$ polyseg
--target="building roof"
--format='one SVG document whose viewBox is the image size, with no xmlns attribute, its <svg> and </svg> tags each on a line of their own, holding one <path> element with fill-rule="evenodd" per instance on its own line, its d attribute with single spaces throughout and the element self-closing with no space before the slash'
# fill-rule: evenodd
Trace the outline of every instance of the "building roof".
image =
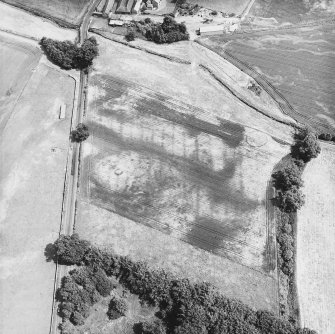
<svg viewBox="0 0 335 334">
<path fill-rule="evenodd" d="M 226 28 L 222 25 L 216 25 L 214 26 L 203 26 L 199 28 L 200 33 L 213 32 L 224 31 L 225 29 Z"/>
<path fill-rule="evenodd" d="M 109 25 L 111 25 L 122 26 L 124 22 L 120 20 L 115 20 L 111 19 L 110 21 L 109 19 Z"/>
<path fill-rule="evenodd" d="M 118 4 L 117 8 L 115 12 L 118 13 L 131 13 L 132 8 L 136 0 L 120 0 Z"/>
</svg>

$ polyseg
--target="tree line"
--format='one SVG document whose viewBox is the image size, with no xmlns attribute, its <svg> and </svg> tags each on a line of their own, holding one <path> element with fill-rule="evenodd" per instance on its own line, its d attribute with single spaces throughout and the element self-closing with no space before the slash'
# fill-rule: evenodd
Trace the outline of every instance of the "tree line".
<svg viewBox="0 0 335 334">
<path fill-rule="evenodd" d="M 88 309 L 99 299 L 99 295 L 105 296 L 110 293 L 113 288 L 113 279 L 134 294 L 138 295 L 141 301 L 158 307 L 155 319 L 151 322 L 141 322 L 134 325 L 134 333 L 139 334 L 316 334 L 315 331 L 299 328 L 294 324 L 276 317 L 273 313 L 261 310 L 257 311 L 239 301 L 227 298 L 220 293 L 214 286 L 208 283 L 192 283 L 187 279 L 179 278 L 164 270 L 155 270 L 144 262 L 136 262 L 127 257 L 117 255 L 111 252 L 103 251 L 93 246 L 89 242 L 80 239 L 78 235 L 62 236 L 53 244 L 47 246 L 46 252 L 50 258 L 62 264 L 79 266 L 64 279 L 61 287 L 57 293 L 57 297 L 60 302 L 60 314 L 64 320 L 69 319 L 75 324 L 81 324 L 88 315 Z M 127 305 L 118 298 L 112 297 L 109 305 L 108 316 L 112 319 L 127 314 Z"/>
<path fill-rule="evenodd" d="M 78 46 L 70 41 L 59 41 L 44 37 L 43 37 L 40 42 L 41 47 L 49 59 L 51 61 L 55 64 L 66 70 L 73 69 L 78 69 L 80 70 L 85 69 L 91 65 L 92 65 L 93 60 L 98 54 L 98 44 L 95 38 L 91 37 L 85 40 L 81 46 Z"/>
</svg>

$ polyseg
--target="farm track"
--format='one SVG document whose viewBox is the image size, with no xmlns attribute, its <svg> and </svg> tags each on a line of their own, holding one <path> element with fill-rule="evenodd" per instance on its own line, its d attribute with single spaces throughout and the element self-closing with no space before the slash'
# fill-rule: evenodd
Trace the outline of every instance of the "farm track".
<svg viewBox="0 0 335 334">
<path fill-rule="evenodd" d="M 189 167 L 187 170 L 183 170 L 183 166 L 193 166 L 194 163 L 199 165 L 199 161 L 197 161 L 190 159 L 186 159 L 189 161 L 184 163 L 179 161 L 181 158 L 172 156 L 165 159 L 169 162 L 173 162 L 176 169 L 184 172 L 187 177 L 191 177 L 191 181 L 195 182 L 199 182 L 197 173 L 192 172 Z M 254 209 L 255 205 L 263 205 L 263 200 L 259 201 L 254 204 L 249 204 L 242 200 L 236 200 L 243 208 L 247 208 L 251 210 Z M 214 191 L 218 186 L 216 181 L 211 181 L 211 176 L 210 173 L 207 177 L 206 182 L 202 185 L 209 186 L 213 185 Z M 93 132 L 94 138 L 107 144 L 112 144 L 116 145 L 114 141 L 99 137 L 95 132 Z M 241 195 L 241 191 L 234 186 L 230 186 L 230 190 L 235 189 L 237 197 Z M 136 147 L 130 143 L 126 145 L 127 148 L 135 151 Z M 108 152 L 118 152 L 118 150 L 108 147 Z M 243 190 L 244 193 L 250 195 L 250 197 L 254 194 L 244 189 Z M 231 197 L 232 192 L 229 196 L 225 195 L 221 196 L 222 199 L 226 199 Z M 213 208 L 219 208 L 215 204 L 211 204 Z M 226 210 L 230 212 L 235 212 L 227 207 Z M 208 166 L 201 166 L 207 169 L 208 169 Z M 151 154 L 157 155 L 157 153 L 152 152 Z M 150 146 L 147 147 L 150 148 Z M 248 213 L 245 214 L 248 215 Z"/>
<path fill-rule="evenodd" d="M 72 143 L 70 140 L 69 147 L 69 157 L 68 155 L 65 175 L 64 192 L 60 228 L 59 234 L 71 235 L 74 232 L 76 219 L 77 195 L 79 184 L 80 161 L 81 155 L 81 143 Z M 86 89 L 88 81 L 88 72 L 81 70 L 80 77 L 77 94 L 74 98 L 76 102 L 76 108 L 73 109 L 71 120 L 71 131 L 80 123 L 82 123 L 84 117 L 86 105 Z M 61 285 L 61 280 L 67 273 L 69 269 L 65 266 L 60 264 L 56 261 L 52 307 L 50 323 L 49 334 L 57 334 L 60 330 L 58 325 L 62 319 L 58 313 L 58 303 L 56 299 L 56 294 L 57 290 Z M 87 8 L 78 31 L 79 43 L 82 44 L 87 37 L 87 32 L 90 18 L 93 12 L 95 7 L 99 0 L 94 0 Z"/>
<path fill-rule="evenodd" d="M 260 35 L 279 32 L 279 33 L 288 31 L 290 32 L 298 30 L 298 31 L 304 28 L 323 27 L 332 27 L 335 23 L 335 17 L 330 18 L 322 19 L 314 21 L 297 23 L 287 26 L 282 26 L 270 28 L 266 28 L 252 29 L 249 30 L 244 27 L 244 30 L 236 31 L 232 34 L 226 37 L 232 40 L 236 38 L 243 38 L 243 34 L 248 37 L 254 35 Z"/>
</svg>

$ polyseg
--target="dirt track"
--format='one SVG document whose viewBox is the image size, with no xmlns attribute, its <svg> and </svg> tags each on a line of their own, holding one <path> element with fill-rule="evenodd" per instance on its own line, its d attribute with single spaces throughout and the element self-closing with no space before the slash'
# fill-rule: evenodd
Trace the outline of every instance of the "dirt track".
<svg viewBox="0 0 335 334">
<path fill-rule="evenodd" d="M 335 328 L 335 249 L 334 245 L 335 235 L 335 175 L 334 170 L 335 158 L 335 145 L 322 144 L 322 154 L 316 159 L 311 161 L 307 166 L 304 172 L 303 177 L 305 184 L 303 190 L 306 195 L 306 204 L 298 214 L 297 267 L 297 278 L 301 317 L 302 325 L 317 330 L 319 334 L 335 334 Z"/>
</svg>

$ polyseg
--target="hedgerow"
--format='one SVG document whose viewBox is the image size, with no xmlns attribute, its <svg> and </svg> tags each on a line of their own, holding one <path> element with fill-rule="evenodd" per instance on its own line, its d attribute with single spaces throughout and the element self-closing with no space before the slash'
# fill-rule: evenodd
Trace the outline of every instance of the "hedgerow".
<svg viewBox="0 0 335 334">
<path fill-rule="evenodd" d="M 300 189 L 304 185 L 301 177 L 305 164 L 313 158 L 317 157 L 321 150 L 320 146 L 317 139 L 317 136 L 307 128 L 296 132 L 294 144 L 291 149 L 291 155 L 288 161 L 288 165 L 272 174 L 274 185 L 279 192 L 276 201 L 279 208 L 283 211 L 288 213 L 295 212 L 301 208 L 304 204 L 304 196 Z"/>
<path fill-rule="evenodd" d="M 329 133 L 322 133 L 318 135 L 318 138 L 321 140 L 327 141 L 331 141 L 335 142 L 335 136 Z"/>
<path fill-rule="evenodd" d="M 162 321 L 160 319 L 156 319 L 152 321 L 145 321 L 134 325 L 134 333 L 137 334 L 166 334 L 166 328 Z"/>
<path fill-rule="evenodd" d="M 42 48 L 50 60 L 57 65 L 64 69 L 85 69 L 91 65 L 94 59 L 98 54 L 98 45 L 96 39 L 93 37 L 86 39 L 82 45 L 78 46 L 73 43 L 69 41 L 59 41 L 44 37 L 39 41 Z"/>
<path fill-rule="evenodd" d="M 164 23 L 159 23 L 151 21 L 146 19 L 145 21 L 133 22 L 136 27 L 137 31 L 141 33 L 147 40 L 152 41 L 159 44 L 167 43 L 171 43 L 175 42 L 189 39 L 189 35 L 187 31 L 186 25 L 183 23 L 178 23 L 170 16 L 165 16 L 163 22 Z"/>
<path fill-rule="evenodd" d="M 298 334 L 298 327 L 286 321 L 277 318 L 271 313 L 263 311 L 256 311 L 237 300 L 229 299 L 220 294 L 216 288 L 208 283 L 201 283 L 193 284 L 187 279 L 180 279 L 163 270 L 154 270 L 143 262 L 134 262 L 129 258 L 101 251 L 85 242 L 78 243 L 77 237 L 68 239 L 61 235 L 60 241 L 55 241 L 56 255 L 61 262 L 68 261 L 72 246 L 76 263 L 81 263 L 86 266 L 77 270 L 84 270 L 83 274 L 77 271 L 71 272 L 69 276 L 64 279 L 62 287 L 59 292 L 61 304 L 61 314 L 65 319 L 69 319 L 75 324 L 80 324 L 87 315 L 89 306 L 94 302 L 93 293 L 96 289 L 96 283 L 95 274 L 101 275 L 102 269 L 106 275 L 116 277 L 122 285 L 132 293 L 137 294 L 142 301 L 157 306 L 159 310 L 156 315 L 164 325 L 167 334 L 223 334 Z M 67 252 L 63 251 L 64 246 L 59 250 L 57 245 L 64 245 L 64 239 L 66 240 Z M 85 252 L 78 252 L 78 244 L 85 245 Z M 147 333 L 143 330 L 151 326 L 141 325 L 142 333 Z M 306 334 L 316 333 L 307 329 Z M 115 309 L 115 300 L 110 307 Z M 155 333 L 164 333 L 158 328 Z"/>
</svg>

